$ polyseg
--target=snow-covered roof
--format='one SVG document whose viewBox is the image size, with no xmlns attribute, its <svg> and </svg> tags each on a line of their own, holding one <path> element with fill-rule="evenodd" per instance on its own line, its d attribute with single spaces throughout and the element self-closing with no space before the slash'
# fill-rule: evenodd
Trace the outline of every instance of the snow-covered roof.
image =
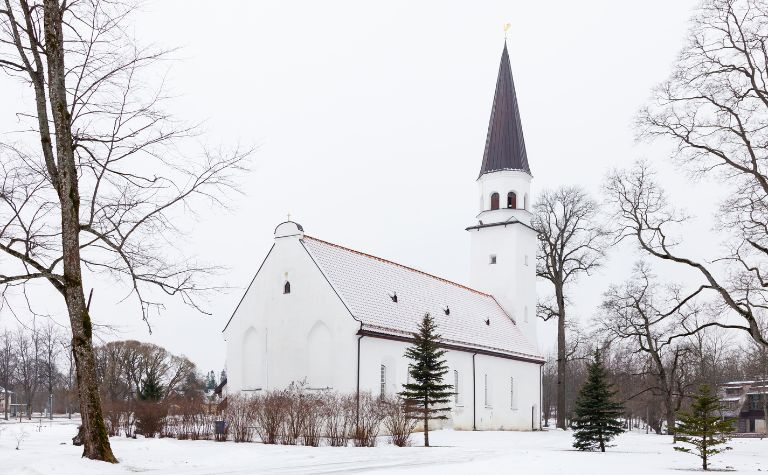
<svg viewBox="0 0 768 475">
<path fill-rule="evenodd" d="M 544 360 L 493 296 L 406 266 L 305 235 L 302 241 L 305 247 L 354 317 L 361 322 L 361 330 L 394 337 L 410 337 L 427 311 L 433 316 L 444 344 L 471 351 L 476 350 L 517 358 L 539 361 Z M 397 301 L 392 298 L 396 293 Z"/>
</svg>

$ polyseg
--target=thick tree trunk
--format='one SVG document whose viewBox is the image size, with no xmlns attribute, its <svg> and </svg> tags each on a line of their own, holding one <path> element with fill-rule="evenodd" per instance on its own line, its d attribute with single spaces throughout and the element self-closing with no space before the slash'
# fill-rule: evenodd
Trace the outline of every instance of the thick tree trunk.
<svg viewBox="0 0 768 475">
<path fill-rule="evenodd" d="M 429 424 L 428 411 L 425 403 L 424 424 L 424 435 L 425 447 L 429 447 Z"/>
<path fill-rule="evenodd" d="M 92 325 L 86 306 L 83 288 L 80 255 L 80 234 L 79 211 L 80 202 L 77 171 L 75 162 L 70 119 L 66 96 L 62 14 L 57 0 L 44 0 L 44 19 L 48 74 L 48 91 L 56 138 L 56 145 L 58 186 L 57 190 L 61 206 L 64 287 L 63 292 L 69 315 L 72 334 L 72 350 L 75 362 L 83 432 L 83 457 L 115 463 L 116 459 L 112 452 L 103 418 L 96 371 L 95 358 L 92 342 Z"/>
<path fill-rule="evenodd" d="M 558 316 L 557 326 L 558 330 L 557 337 L 557 350 L 558 354 L 557 361 L 557 422 L 556 427 L 562 429 L 566 429 L 566 346 L 565 323 L 565 306 L 564 295 L 562 285 L 556 286 L 555 290 L 559 315 Z"/>
</svg>

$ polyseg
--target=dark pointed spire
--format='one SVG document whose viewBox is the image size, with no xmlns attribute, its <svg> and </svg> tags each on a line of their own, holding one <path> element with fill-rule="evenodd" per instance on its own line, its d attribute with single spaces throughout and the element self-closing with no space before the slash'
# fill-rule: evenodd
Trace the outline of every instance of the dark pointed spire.
<svg viewBox="0 0 768 475">
<path fill-rule="evenodd" d="M 530 173 L 520 116 L 507 48 L 505 40 L 498 76 L 480 175 L 499 170 L 521 170 Z"/>
</svg>

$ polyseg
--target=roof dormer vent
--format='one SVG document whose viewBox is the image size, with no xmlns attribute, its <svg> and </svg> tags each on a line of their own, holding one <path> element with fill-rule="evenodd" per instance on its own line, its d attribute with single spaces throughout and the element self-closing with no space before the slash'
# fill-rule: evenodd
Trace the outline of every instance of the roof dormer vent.
<svg viewBox="0 0 768 475">
<path fill-rule="evenodd" d="M 445 314 L 446 315 L 450 315 L 450 309 L 447 305 L 443 310 Z"/>
<path fill-rule="evenodd" d="M 393 292 L 393 294 L 389 296 L 393 302 L 396 303 L 398 302 L 398 297 L 396 293 L 397 292 Z"/>
</svg>

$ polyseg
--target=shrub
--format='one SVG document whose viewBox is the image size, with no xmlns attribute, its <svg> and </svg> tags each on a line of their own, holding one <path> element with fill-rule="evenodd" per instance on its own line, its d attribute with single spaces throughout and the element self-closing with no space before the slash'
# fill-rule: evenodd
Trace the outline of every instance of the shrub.
<svg viewBox="0 0 768 475">
<path fill-rule="evenodd" d="M 304 408 L 306 395 L 304 389 L 304 383 L 298 383 L 292 382 L 284 392 L 284 406 L 285 416 L 283 420 L 283 425 L 281 433 L 280 442 L 285 445 L 296 445 L 302 434 L 304 423 L 305 410 Z"/>
<path fill-rule="evenodd" d="M 108 400 L 104 400 L 102 404 L 104 415 L 104 420 L 106 427 L 109 436 L 118 436 L 121 428 L 121 421 L 125 414 L 125 403 L 121 401 Z"/>
<path fill-rule="evenodd" d="M 252 398 L 241 395 L 232 395 L 228 397 L 227 408 L 225 412 L 225 420 L 228 426 L 228 430 L 235 442 L 252 442 L 254 433 L 254 424 L 258 410 L 258 398 Z"/>
<path fill-rule="evenodd" d="M 390 435 L 390 439 L 393 445 L 400 447 L 405 447 L 410 445 L 410 437 L 418 421 L 409 415 L 414 411 L 408 411 L 404 406 L 407 402 L 398 397 L 394 396 L 383 401 L 384 419 L 384 426 L 386 430 Z"/>
<path fill-rule="evenodd" d="M 304 396 L 303 408 L 302 441 L 303 445 L 316 447 L 320 445 L 321 440 L 326 422 L 326 412 L 324 408 L 325 399 L 321 394 L 313 393 L 309 393 Z"/>
<path fill-rule="evenodd" d="M 263 443 L 268 444 L 277 444 L 286 416 L 286 396 L 284 391 L 271 391 L 257 398 L 258 403 L 255 411 L 255 415 L 257 423 L 256 430 Z"/>
<path fill-rule="evenodd" d="M 151 438 L 160 433 L 163 427 L 164 419 L 167 414 L 167 404 L 163 401 L 142 400 L 144 401 L 136 401 L 134 407 L 134 411 L 136 415 L 136 432 L 141 434 L 146 437 Z"/>
<path fill-rule="evenodd" d="M 209 414 L 206 410 L 205 404 L 200 397 L 191 396 L 193 397 L 178 398 L 175 402 L 174 406 L 178 412 L 175 418 L 177 422 L 176 436 L 178 439 L 207 440 L 213 437 L 214 425 L 213 415 Z"/>
<path fill-rule="evenodd" d="M 349 436 L 355 423 L 356 403 L 355 397 L 336 393 L 327 393 L 323 396 L 324 402 L 323 406 L 324 420 L 324 435 L 330 446 L 337 447 L 346 446 Z"/>
<path fill-rule="evenodd" d="M 356 419 L 356 424 L 353 424 L 353 434 L 354 445 L 360 447 L 375 447 L 377 438 L 384 415 L 384 406 L 382 398 L 372 396 L 370 392 L 366 392 L 359 395 L 358 412 Z"/>
<path fill-rule="evenodd" d="M 136 413 L 134 409 L 135 404 L 129 401 L 123 403 L 124 410 L 120 421 L 121 427 L 125 436 L 129 438 L 135 438 L 136 422 L 137 417 Z"/>
</svg>

